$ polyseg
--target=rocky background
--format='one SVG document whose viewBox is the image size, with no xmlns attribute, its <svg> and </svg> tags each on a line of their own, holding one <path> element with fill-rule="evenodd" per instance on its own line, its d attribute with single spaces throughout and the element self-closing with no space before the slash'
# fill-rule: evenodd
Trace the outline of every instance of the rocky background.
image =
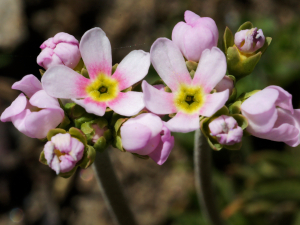
<svg viewBox="0 0 300 225">
<path fill-rule="evenodd" d="M 295 108 L 299 108 L 300 98 L 299 90 L 300 84 L 300 3 L 296 0 L 281 1 L 277 0 L 250 0 L 244 1 L 230 0 L 64 0 L 0 0 L 0 113 L 17 97 L 18 92 L 10 89 L 12 84 L 27 74 L 33 74 L 40 78 L 36 58 L 40 51 L 39 47 L 43 41 L 59 32 L 66 32 L 72 34 L 79 40 L 85 31 L 96 26 L 101 27 L 106 33 L 111 42 L 114 63 L 120 62 L 124 56 L 134 49 L 149 51 L 152 43 L 159 37 L 171 38 L 172 29 L 176 23 L 183 20 L 184 11 L 188 9 L 200 15 L 213 18 L 217 23 L 221 39 L 226 25 L 234 31 L 244 22 L 250 20 L 256 26 L 263 29 L 265 36 L 273 36 L 273 42 L 252 75 L 245 78 L 238 83 L 239 93 L 256 89 L 260 89 L 272 84 L 280 85 L 293 94 L 293 103 Z M 80 170 L 71 178 L 65 179 L 56 176 L 54 172 L 37 161 L 44 144 L 39 141 L 31 139 L 21 134 L 9 123 L 0 123 L 0 225 L 20 224 L 37 225 L 77 225 L 112 224 L 95 180 L 92 169 Z M 227 151 L 213 152 L 214 166 L 214 185 L 222 216 L 230 225 L 269 225 L 300 225 L 300 148 L 289 148 L 283 144 L 249 137 L 243 140 L 243 148 L 239 151 Z M 134 157 L 130 154 L 112 150 L 111 157 L 129 202 L 140 225 L 185 225 L 208 224 L 201 213 L 198 205 L 194 188 L 193 159 L 193 133 L 188 134 L 176 134 L 176 145 L 169 158 L 163 166 L 159 166 L 150 160 L 145 161 Z M 158 77 L 152 67 L 146 79 L 153 81 Z"/>
</svg>

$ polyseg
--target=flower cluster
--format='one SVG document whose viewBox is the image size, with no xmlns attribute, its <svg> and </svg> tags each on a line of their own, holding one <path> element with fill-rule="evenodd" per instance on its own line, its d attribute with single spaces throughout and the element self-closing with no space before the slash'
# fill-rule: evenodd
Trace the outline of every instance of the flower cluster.
<svg viewBox="0 0 300 225">
<path fill-rule="evenodd" d="M 249 22 L 244 23 L 234 35 L 227 27 L 224 34 L 224 52 L 217 47 L 219 34 L 216 24 L 211 18 L 201 17 L 190 11 L 185 11 L 185 22 L 180 22 L 173 28 L 172 39 L 158 38 L 151 47 L 150 53 L 139 50 L 132 51 L 118 64 L 112 65 L 111 44 L 104 31 L 99 28 L 88 29 L 79 42 L 74 36 L 64 33 L 59 33 L 45 41 L 40 47 L 42 51 L 37 58 L 37 63 L 47 71 L 41 71 L 41 82 L 33 75 L 27 75 L 20 81 L 13 84 L 12 88 L 23 92 L 17 98 L 1 115 L 1 122 L 11 121 L 19 131 L 30 137 L 47 141 L 39 160 L 50 167 L 59 175 L 65 177 L 71 176 L 78 167 L 86 168 L 92 164 L 97 153 L 106 150 L 109 145 L 143 159 L 150 158 L 161 166 L 165 162 L 174 146 L 174 138 L 170 132 L 189 132 L 201 129 L 211 147 L 216 150 L 224 148 L 235 150 L 242 146 L 242 138 L 245 133 L 275 141 L 281 141 L 291 146 L 297 146 L 300 142 L 300 110 L 292 107 L 290 94 L 278 86 L 270 86 L 262 90 L 243 94 L 237 97 L 236 82 L 253 71 L 260 58 L 271 42 L 271 38 L 265 37 L 262 30 L 256 28 Z M 162 80 L 152 85 L 143 79 L 147 74 L 151 63 Z M 69 100 L 63 105 L 64 99 Z"/>
</svg>

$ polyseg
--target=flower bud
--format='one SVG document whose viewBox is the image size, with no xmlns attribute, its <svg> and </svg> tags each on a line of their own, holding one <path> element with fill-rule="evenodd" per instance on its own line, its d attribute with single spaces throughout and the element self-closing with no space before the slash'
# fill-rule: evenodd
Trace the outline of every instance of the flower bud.
<svg viewBox="0 0 300 225">
<path fill-rule="evenodd" d="M 47 142 L 44 148 L 44 155 L 48 165 L 57 173 L 55 174 L 65 173 L 71 171 L 82 158 L 84 154 L 84 149 L 85 147 L 83 143 L 76 138 L 72 137 L 68 132 L 64 134 L 60 133 L 51 138 L 51 141 Z"/>
<path fill-rule="evenodd" d="M 238 49 L 243 53 L 247 54 L 251 54 L 258 50 L 258 49 L 262 48 L 265 42 L 265 38 L 263 33 L 261 29 L 258 30 L 257 28 L 254 28 L 250 29 L 242 30 L 236 33 L 234 38 L 234 42 Z"/>
<path fill-rule="evenodd" d="M 127 151 L 133 153 L 145 156 L 147 155 L 154 160 L 157 164 L 162 165 L 167 159 L 174 145 L 174 138 L 171 134 L 169 130 L 164 124 L 159 117 L 151 113 L 143 113 L 134 118 L 129 119 L 121 126 L 120 131 L 123 148 Z"/>
<path fill-rule="evenodd" d="M 230 78 L 228 76 L 224 76 L 222 80 L 215 86 L 216 91 L 219 92 L 225 91 L 227 89 L 229 90 L 229 94 L 230 96 L 232 92 L 234 87 L 234 81 Z"/>
<path fill-rule="evenodd" d="M 77 39 L 73 36 L 63 32 L 61 32 L 56 34 L 53 38 L 50 38 L 43 43 L 40 47 L 42 51 L 37 58 L 37 63 L 42 67 L 46 69 L 56 65 L 64 65 L 73 69 L 79 63 L 81 56 L 79 49 L 79 43 Z"/>
<path fill-rule="evenodd" d="M 224 115 L 218 117 L 209 123 L 210 135 L 216 137 L 218 142 L 223 145 L 233 145 L 240 142 L 243 136 L 243 131 L 241 127 L 239 127 L 237 121 L 232 117 Z"/>
<path fill-rule="evenodd" d="M 185 22 L 180 22 L 176 24 L 172 32 L 172 39 L 187 60 L 190 60 L 198 63 L 201 56 L 203 50 L 207 49 L 211 49 L 212 47 L 217 46 L 218 40 L 218 30 L 214 20 L 208 17 L 201 17 L 196 14 L 192 12 L 187 10 L 184 15 Z"/>
</svg>

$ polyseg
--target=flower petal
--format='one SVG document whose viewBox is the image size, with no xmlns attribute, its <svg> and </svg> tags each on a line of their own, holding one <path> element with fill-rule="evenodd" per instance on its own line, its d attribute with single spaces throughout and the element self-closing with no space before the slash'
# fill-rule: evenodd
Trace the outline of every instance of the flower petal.
<svg viewBox="0 0 300 225">
<path fill-rule="evenodd" d="M 164 126 L 163 127 L 163 135 L 161 136 L 161 140 L 159 144 L 156 149 L 149 154 L 149 157 L 153 160 L 159 165 L 162 165 L 167 159 L 170 153 L 174 146 L 174 138 L 171 134 L 168 128 Z"/>
<path fill-rule="evenodd" d="M 265 88 L 266 89 L 273 89 L 277 90 L 279 94 L 277 99 L 275 103 L 275 105 L 284 109 L 289 110 L 293 115 L 294 111 L 292 103 L 292 95 L 288 92 L 286 91 L 282 88 L 278 86 L 273 85 Z"/>
<path fill-rule="evenodd" d="M 80 47 L 79 47 L 82 58 L 85 64 L 88 71 L 89 75 L 92 80 L 96 78 L 101 72 L 109 76 L 111 75 L 112 65 L 111 47 L 110 42 L 105 33 L 102 29 L 98 28 L 94 28 L 87 31 L 82 37 L 80 43 Z"/>
<path fill-rule="evenodd" d="M 117 113 L 124 116 L 131 116 L 135 115 L 145 107 L 145 105 L 143 99 L 143 93 L 139 92 L 136 92 L 130 91 L 128 92 L 124 92 L 126 93 L 120 92 L 118 95 L 114 100 L 110 101 L 107 103 L 110 108 Z"/>
<path fill-rule="evenodd" d="M 29 137 L 34 138 L 36 137 L 34 136 L 30 133 L 28 131 L 25 123 L 27 118 L 31 113 L 32 112 L 28 109 L 26 109 L 20 113 L 19 114 L 12 117 L 11 120 L 15 127 L 22 133 Z"/>
<path fill-rule="evenodd" d="M 69 153 L 71 150 L 71 135 L 69 133 L 65 133 L 65 134 L 60 133 L 58 134 L 57 134 L 51 138 L 51 142 L 55 145 L 55 149 L 56 149 L 63 153 Z"/>
<path fill-rule="evenodd" d="M 12 89 L 14 89 L 22 91 L 27 96 L 30 98 L 35 93 L 40 90 L 42 90 L 42 86 L 41 83 L 34 75 L 30 74 L 23 77 L 20 81 L 16 82 L 12 85 Z"/>
<path fill-rule="evenodd" d="M 84 99 L 80 99 L 78 100 L 74 98 L 70 100 L 74 101 L 77 104 L 83 107 L 89 113 L 91 113 L 99 116 L 103 116 L 105 113 L 105 112 L 107 105 L 105 102 L 100 102 L 96 101 L 89 97 Z"/>
<path fill-rule="evenodd" d="M 5 109 L 1 116 L 1 121 L 3 122 L 7 122 L 12 121 L 12 117 L 13 117 L 19 114 L 25 110 L 26 106 L 28 101 L 26 97 L 22 92 L 11 104 L 8 108 Z"/>
<path fill-rule="evenodd" d="M 45 90 L 41 90 L 37 92 L 30 98 L 30 100 L 29 101 L 32 106 L 35 106 L 39 108 L 54 108 L 60 110 L 63 116 L 64 112 L 60 107 L 58 100 L 48 95 Z"/>
<path fill-rule="evenodd" d="M 191 84 L 191 78 L 186 66 L 184 59 L 178 47 L 170 40 L 166 38 L 158 38 L 153 44 L 151 48 L 150 53 L 151 61 L 155 69 L 163 80 L 172 91 L 176 91 L 178 89 L 178 85 L 181 83 Z"/>
<path fill-rule="evenodd" d="M 141 50 L 135 50 L 131 52 L 121 61 L 121 62 L 118 66 L 115 72 L 112 77 L 116 79 L 119 83 L 119 90 L 123 90 L 129 87 L 137 82 L 141 80 L 147 75 L 150 65 L 150 54 Z"/>
<path fill-rule="evenodd" d="M 61 173 L 65 173 L 71 171 L 74 167 L 76 164 L 77 163 L 73 161 L 75 160 L 69 155 L 63 155 L 59 157 L 59 158 L 61 162 L 60 163 L 60 171 Z"/>
<path fill-rule="evenodd" d="M 84 150 L 84 144 L 77 139 L 75 138 L 71 138 L 71 151 L 69 153 L 70 157 L 71 155 L 73 159 L 77 162 L 81 160 L 83 156 Z"/>
<path fill-rule="evenodd" d="M 225 75 L 227 66 L 225 54 L 218 48 L 214 46 L 211 50 L 207 49 L 203 51 L 196 71 L 192 83 L 195 85 L 199 85 L 203 88 L 205 93 L 210 93 L 213 88 L 220 82 Z"/>
<path fill-rule="evenodd" d="M 54 144 L 50 141 L 48 141 L 45 145 L 43 151 L 44 149 L 44 154 L 46 161 L 47 159 L 47 163 L 49 166 L 54 156 L 54 151 L 55 147 Z"/>
<path fill-rule="evenodd" d="M 229 97 L 229 91 L 227 88 L 227 90 L 220 92 L 206 95 L 204 104 L 200 109 L 199 114 L 203 116 L 209 117 L 211 116 L 220 109 L 224 106 Z"/>
<path fill-rule="evenodd" d="M 256 132 L 262 133 L 266 133 L 270 131 L 273 127 L 277 119 L 277 111 L 275 107 L 275 103 L 279 95 L 279 91 L 269 88 L 271 89 L 265 89 L 256 93 L 246 100 L 245 100 L 241 106 L 241 110 L 243 115 L 247 118 L 249 124 L 246 130 L 255 136 Z"/>
<path fill-rule="evenodd" d="M 51 168 L 55 171 L 57 175 L 60 173 L 60 163 L 58 157 L 55 155 L 53 158 L 52 162 L 51 163 L 50 165 L 49 163 L 50 168 Z"/>
<path fill-rule="evenodd" d="M 149 110 L 154 113 L 159 114 L 169 114 L 177 112 L 177 110 L 173 102 L 174 95 L 175 94 L 166 92 L 163 90 L 159 90 L 150 85 L 145 81 L 143 81 L 142 86 L 142 87 L 144 94 L 144 101 L 147 108 Z"/>
<path fill-rule="evenodd" d="M 32 112 L 28 115 L 26 116 L 25 121 L 25 125 L 26 129 L 31 136 L 36 138 L 41 139 L 46 137 L 50 129 L 53 129 L 57 127 L 62 121 L 64 116 L 59 109 L 43 109 L 37 112 Z"/>
<path fill-rule="evenodd" d="M 187 114 L 180 112 L 178 112 L 174 117 L 164 124 L 168 127 L 168 129 L 173 132 L 178 132 L 185 133 L 190 132 L 196 130 L 200 128 L 199 119 L 199 114 Z"/>
<path fill-rule="evenodd" d="M 151 138 L 152 133 L 150 129 L 146 126 L 142 124 L 138 123 L 129 123 L 125 122 L 123 126 L 121 126 L 120 130 L 121 132 L 122 144 L 125 150 L 130 152 L 139 154 L 144 155 L 144 151 L 140 151 L 145 147 L 148 145 L 147 144 Z"/>
<path fill-rule="evenodd" d="M 51 96 L 57 98 L 83 98 L 87 96 L 85 88 L 91 81 L 76 72 L 70 68 L 65 66 L 55 66 L 48 69 L 45 73 L 42 78 L 42 84 L 45 91 Z"/>
</svg>

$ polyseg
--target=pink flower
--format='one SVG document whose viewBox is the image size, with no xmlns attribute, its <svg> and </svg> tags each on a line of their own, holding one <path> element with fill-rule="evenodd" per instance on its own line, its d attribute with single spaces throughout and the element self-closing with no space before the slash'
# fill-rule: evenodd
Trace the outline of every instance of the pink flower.
<svg viewBox="0 0 300 225">
<path fill-rule="evenodd" d="M 216 136 L 218 142 L 223 145 L 233 145 L 240 142 L 243 136 L 243 131 L 241 127 L 239 127 L 237 121 L 232 117 L 224 115 L 218 117 L 211 122 L 209 123 L 210 135 L 212 136 Z"/>
<path fill-rule="evenodd" d="M 53 169 L 56 173 L 56 174 L 69 172 L 75 167 L 76 163 L 82 159 L 84 152 L 84 144 L 77 139 L 72 137 L 69 133 L 61 134 L 61 133 L 52 137 L 50 141 L 47 142 L 44 147 L 44 152 L 45 158 L 49 167 Z"/>
<path fill-rule="evenodd" d="M 234 87 L 234 83 L 233 80 L 228 77 L 229 76 L 224 76 L 222 80 L 215 86 L 215 88 L 217 92 L 221 92 L 227 89 L 228 89 L 230 94 L 232 93 Z"/>
<path fill-rule="evenodd" d="M 41 139 L 46 137 L 49 130 L 55 128 L 60 124 L 64 117 L 64 111 L 61 109 L 57 99 L 50 96 L 43 90 L 40 81 L 33 75 L 26 75 L 23 79 L 13 84 L 12 89 L 16 89 L 21 91 L 25 93 L 25 96 L 22 92 L 12 103 L 1 115 L 1 122 L 7 122 L 11 121 L 18 130 L 28 136 L 32 138 L 36 138 Z"/>
<path fill-rule="evenodd" d="M 42 49 L 41 53 L 37 56 L 37 63 L 42 67 L 46 69 L 56 65 L 64 65 L 71 68 L 75 68 L 79 61 L 81 57 L 79 50 L 79 44 L 77 39 L 73 36 L 63 32 L 61 32 L 56 34 L 53 38 L 50 38 L 44 42 L 40 47 Z"/>
<path fill-rule="evenodd" d="M 274 141 L 283 142 L 293 147 L 299 145 L 300 141 L 299 129 L 300 127 L 300 109 L 293 109 L 291 101 L 292 96 L 286 91 L 280 87 L 276 86 L 270 86 L 260 91 L 259 91 L 243 102 L 241 108 L 243 116 L 247 118 L 249 125 L 247 128 L 248 132 L 257 137 Z"/>
<path fill-rule="evenodd" d="M 99 28 L 93 28 L 85 33 L 82 38 L 79 46 L 82 57 L 88 71 L 90 79 L 88 79 L 69 68 L 65 66 L 58 66 L 52 67 L 46 71 L 42 78 L 42 85 L 49 95 L 58 98 L 70 98 L 76 103 L 85 108 L 87 112 L 100 116 L 105 114 L 106 107 L 110 107 L 114 111 L 119 114 L 126 116 L 131 116 L 137 114 L 140 110 L 144 108 L 143 93 L 130 91 L 128 92 L 120 92 L 144 78 L 148 71 L 150 64 L 150 58 L 149 54 L 141 50 L 137 50 L 130 52 L 121 62 L 112 76 L 112 60 L 110 43 L 104 32 Z"/>
<path fill-rule="evenodd" d="M 210 49 L 215 46 L 217 46 L 218 40 L 218 36 L 219 36 L 217 27 L 213 19 L 206 17 L 201 17 L 196 14 L 192 12 L 187 10 L 184 15 L 184 20 L 185 18 L 186 23 L 182 22 L 177 23 L 173 30 L 172 35 L 172 39 L 179 48 L 182 53 L 187 60 L 198 62 L 200 59 L 202 52 L 206 49 Z"/>
<path fill-rule="evenodd" d="M 142 86 L 144 93 L 144 99 L 147 109 L 156 114 L 167 114 L 178 113 L 165 124 L 171 131 L 180 132 L 190 132 L 199 129 L 199 115 L 210 117 L 225 104 L 228 98 L 229 94 L 228 90 L 212 94 L 209 94 L 215 86 L 221 81 L 225 74 L 226 70 L 226 59 L 224 53 L 219 49 L 214 46 L 211 50 L 207 49 L 202 53 L 198 66 L 193 79 L 191 77 L 188 71 L 183 57 L 177 46 L 171 40 L 164 38 L 159 38 L 154 43 L 151 48 L 150 54 L 152 63 L 159 75 L 172 91 L 171 93 L 158 90 L 150 85 L 144 80 Z"/>
<path fill-rule="evenodd" d="M 123 148 L 127 151 L 132 153 L 136 153 L 142 155 L 147 155 L 154 160 L 157 164 L 162 165 L 167 159 L 171 151 L 174 146 L 174 137 L 173 137 L 163 121 L 161 121 L 160 117 L 150 113 L 139 114 L 136 118 L 131 118 L 124 123 L 121 127 L 121 136 Z"/>
<path fill-rule="evenodd" d="M 253 28 L 251 29 L 241 30 L 235 34 L 234 42 L 237 47 L 240 51 L 244 53 L 249 54 L 253 53 L 262 47 L 263 47 L 265 40 L 264 34 L 263 33 L 261 29 L 258 30 L 257 28 Z"/>
</svg>

